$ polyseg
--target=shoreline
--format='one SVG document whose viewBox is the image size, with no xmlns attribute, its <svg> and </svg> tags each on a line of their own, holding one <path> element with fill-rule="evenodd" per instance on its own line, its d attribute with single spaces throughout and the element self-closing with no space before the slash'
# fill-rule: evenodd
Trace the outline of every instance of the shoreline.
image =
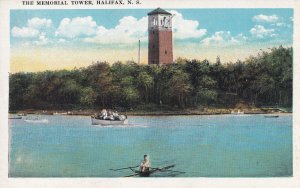
<svg viewBox="0 0 300 188">
<path fill-rule="evenodd" d="M 292 112 L 285 112 L 277 110 L 263 110 L 259 108 L 243 109 L 229 108 L 223 109 L 215 109 L 193 110 L 189 110 L 159 111 L 126 111 L 120 111 L 117 113 L 121 114 L 125 114 L 129 116 L 176 116 L 180 115 L 184 116 L 193 115 L 240 115 L 269 114 L 292 114 Z M 90 116 L 100 112 L 100 110 L 45 110 L 35 110 L 31 109 L 29 110 L 22 110 L 11 112 L 8 113 L 11 114 L 29 114 L 50 115 L 69 115 Z M 235 113 L 239 110 L 243 113 Z"/>
</svg>

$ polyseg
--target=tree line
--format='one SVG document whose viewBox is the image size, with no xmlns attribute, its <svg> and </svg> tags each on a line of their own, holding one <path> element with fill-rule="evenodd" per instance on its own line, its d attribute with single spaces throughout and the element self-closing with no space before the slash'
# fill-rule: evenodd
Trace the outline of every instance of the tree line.
<svg viewBox="0 0 300 188">
<path fill-rule="evenodd" d="M 9 75 L 9 110 L 40 109 L 98 109 L 102 108 L 125 109 L 145 109 L 151 106 L 173 109 L 216 106 L 217 107 L 231 107 L 240 102 L 255 106 L 272 106 L 277 105 L 287 107 L 292 107 L 293 65 L 293 48 L 279 46 L 266 51 L 262 51 L 255 56 L 251 56 L 244 61 L 223 63 L 218 56 L 215 62 L 178 58 L 174 64 L 161 66 L 153 65 L 144 65 L 133 62 L 117 62 L 111 65 L 106 62 L 98 62 L 84 68 L 69 70 L 63 70 L 28 73 L 20 72 Z"/>
</svg>

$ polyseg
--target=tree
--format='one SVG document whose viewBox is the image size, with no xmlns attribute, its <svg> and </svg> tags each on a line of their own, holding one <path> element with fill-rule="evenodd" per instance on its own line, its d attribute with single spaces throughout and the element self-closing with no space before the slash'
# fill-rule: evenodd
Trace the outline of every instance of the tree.
<svg viewBox="0 0 300 188">
<path fill-rule="evenodd" d="M 174 70 L 172 73 L 171 79 L 169 80 L 168 85 L 168 92 L 165 94 L 168 96 L 176 102 L 175 104 L 176 104 L 180 107 L 185 107 L 185 106 L 187 102 L 187 98 L 192 88 L 191 84 L 189 83 L 188 74 L 184 72 L 181 70 Z"/>
<path fill-rule="evenodd" d="M 256 105 L 279 105 L 287 107 L 292 107 L 293 83 L 293 48 L 285 48 L 280 46 L 272 48 L 268 51 L 264 51 L 255 56 L 251 56 L 244 61 L 240 61 L 224 63 L 217 57 L 216 62 L 212 63 L 207 60 L 190 60 L 182 58 L 178 58 L 174 64 L 168 65 L 141 65 L 130 61 L 125 63 L 117 62 L 112 65 L 106 62 L 97 62 L 87 67 L 78 69 L 66 70 L 48 71 L 32 73 L 17 73 L 9 75 L 9 110 L 36 109 L 62 109 L 85 108 L 97 108 L 101 106 L 105 108 L 121 108 L 126 109 L 138 107 L 141 109 L 149 104 L 153 106 L 163 103 L 166 107 L 172 107 L 177 106 L 182 108 L 195 107 L 200 105 L 207 106 L 215 104 L 223 107 L 233 106 L 240 102 Z"/>
<path fill-rule="evenodd" d="M 94 104 L 96 100 L 97 95 L 96 94 L 92 88 L 90 87 L 86 87 L 81 90 L 80 102 L 82 105 L 83 106 L 91 107 L 95 105 Z"/>
<path fill-rule="evenodd" d="M 129 108 L 133 107 L 138 103 L 139 99 L 139 93 L 137 89 L 135 88 L 134 83 L 135 78 L 131 76 L 127 76 L 121 80 L 121 98 L 119 102 L 119 104 L 121 104 L 125 107 Z"/>
<path fill-rule="evenodd" d="M 9 77 L 9 109 L 12 110 L 22 109 L 27 107 L 27 101 L 25 96 L 28 91 L 32 81 L 32 74 L 28 73 L 16 73 L 14 74 L 10 74 Z"/>
<path fill-rule="evenodd" d="M 137 85 L 140 91 L 141 95 L 145 102 L 149 102 L 149 97 L 150 93 L 149 92 L 150 90 L 153 86 L 154 82 L 153 77 L 146 72 L 144 71 L 143 71 L 139 73 L 137 79 Z"/>
<path fill-rule="evenodd" d="M 118 89 L 118 85 L 113 82 L 113 78 L 111 73 L 109 64 L 105 62 L 100 64 L 100 62 L 96 64 L 91 68 L 96 69 L 92 72 L 96 72 L 96 74 L 93 74 L 91 81 L 93 83 L 92 86 L 94 87 L 97 94 L 97 103 L 102 105 L 102 107 L 112 107 L 114 101 L 113 100 L 114 98 L 117 94 Z"/>
</svg>

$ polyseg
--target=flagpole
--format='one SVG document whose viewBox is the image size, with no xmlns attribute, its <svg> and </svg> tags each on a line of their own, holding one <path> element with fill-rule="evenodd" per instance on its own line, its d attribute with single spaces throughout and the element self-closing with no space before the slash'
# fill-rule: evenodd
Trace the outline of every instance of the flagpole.
<svg viewBox="0 0 300 188">
<path fill-rule="evenodd" d="M 140 41 L 139 39 L 138 48 L 138 64 L 140 64 Z"/>
</svg>

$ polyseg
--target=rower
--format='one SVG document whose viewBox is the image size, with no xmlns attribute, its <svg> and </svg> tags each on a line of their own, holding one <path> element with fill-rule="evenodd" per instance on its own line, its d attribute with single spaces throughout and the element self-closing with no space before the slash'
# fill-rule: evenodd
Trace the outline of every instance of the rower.
<svg viewBox="0 0 300 188">
<path fill-rule="evenodd" d="M 145 154 L 144 156 L 144 160 L 141 162 L 140 167 L 140 171 L 142 172 L 146 172 L 150 170 L 150 165 L 151 167 L 150 161 L 148 155 Z"/>
</svg>

